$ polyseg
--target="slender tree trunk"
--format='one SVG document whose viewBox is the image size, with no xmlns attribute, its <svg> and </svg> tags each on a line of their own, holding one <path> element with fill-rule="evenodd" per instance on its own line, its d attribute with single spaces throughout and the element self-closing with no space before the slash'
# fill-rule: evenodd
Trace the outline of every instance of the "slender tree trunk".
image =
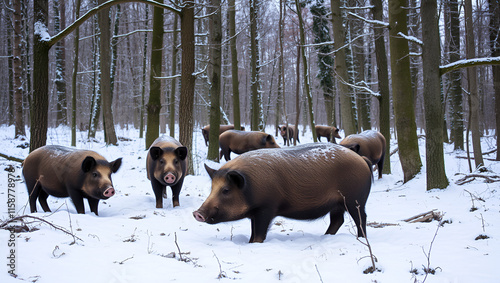
<svg viewBox="0 0 500 283">
<path fill-rule="evenodd" d="M 150 91 L 149 100 L 147 106 L 147 118 L 146 141 L 146 148 L 147 150 L 159 135 L 160 112 L 161 108 L 161 80 L 154 78 L 157 77 L 161 77 L 161 71 L 163 59 L 163 17 L 163 9 L 155 7 L 153 17 L 153 24 L 152 47 L 150 77 Z"/>
<path fill-rule="evenodd" d="M 491 57 L 500 57 L 500 1 L 496 0 L 489 0 L 489 11 L 491 16 L 490 21 L 490 41 Z M 496 127 L 496 136 L 497 134 L 496 143 L 497 149 L 496 160 L 500 161 L 500 139 L 498 138 L 500 131 L 500 65 L 492 65 L 493 79 L 493 83 L 495 95 L 495 105 Z"/>
<path fill-rule="evenodd" d="M 250 42 L 251 40 L 250 49 L 251 59 L 250 63 L 251 67 L 251 95 L 252 99 L 251 108 L 252 108 L 251 129 L 254 131 L 259 131 L 263 130 L 262 109 L 262 97 L 260 83 L 260 56 L 259 52 L 260 44 L 258 32 L 258 23 L 260 0 L 250 0 Z"/>
<path fill-rule="evenodd" d="M 110 31 L 110 26 L 109 7 L 108 9 L 104 9 L 98 14 L 98 18 L 100 29 L 100 89 L 102 97 L 102 103 L 103 121 L 105 140 L 106 144 L 117 145 L 117 139 L 114 127 L 114 122 L 113 118 L 112 105 L 111 78 L 111 61 L 110 38 L 111 40 Z M 106 1 L 104 0 L 99 0 L 100 5 Z"/>
<path fill-rule="evenodd" d="M 469 121 L 472 138 L 472 142 L 474 154 L 474 159 L 476 168 L 484 165 L 481 147 L 481 143 L 480 139 L 481 135 L 479 128 L 479 102 L 477 82 L 477 67 L 467 67 L 467 72 L 469 91 L 469 100 L 470 114 Z M 475 44 L 474 39 L 472 7 L 471 0 L 465 0 L 465 14 L 466 36 L 466 56 L 468 60 L 476 57 L 475 52 Z"/>
<path fill-rule="evenodd" d="M 99 123 L 101 109 L 101 105 L 102 97 L 100 87 L 100 59 L 100 37 L 95 37 L 93 45 L 93 56 L 94 54 L 93 63 L 93 94 L 91 104 L 91 108 L 89 126 L 89 131 L 88 138 L 95 138 L 97 130 Z M 94 27 L 95 34 L 100 34 L 100 29 L 98 23 L 97 16 L 94 20 L 95 29 Z"/>
<path fill-rule="evenodd" d="M 424 104 L 426 128 L 426 162 L 427 190 L 438 188 L 442 189 L 447 187 L 449 183 L 446 175 L 444 163 L 443 140 L 442 121 L 443 121 L 440 78 L 439 68 L 440 60 L 436 60 L 441 57 L 440 48 L 440 42 L 438 21 L 437 14 L 437 4 L 436 0 L 422 0 L 421 5 L 422 33 L 423 43 L 422 50 L 424 89 Z"/>
<path fill-rule="evenodd" d="M 147 51 L 148 34 L 146 31 L 144 34 L 143 62 L 142 69 L 142 86 L 141 91 L 140 114 L 140 131 L 139 138 L 143 138 L 144 136 L 144 123 L 145 101 L 146 81 L 146 77 Z M 145 26 L 146 30 L 148 27 L 148 23 L 149 7 L 150 6 L 146 5 L 145 10 Z"/>
<path fill-rule="evenodd" d="M 384 32 L 382 28 L 374 28 L 375 44 L 375 51 L 377 66 L 378 85 L 380 96 L 378 97 L 379 105 L 379 110 L 380 130 L 386 141 L 386 153 L 390 153 L 391 136 L 390 127 L 390 101 L 389 82 L 387 58 L 385 43 Z M 372 0 L 373 9 L 372 10 L 374 20 L 383 22 L 383 8 L 381 0 Z M 390 174 L 391 172 L 390 154 L 385 154 L 383 173 L 386 174 Z"/>
<path fill-rule="evenodd" d="M 212 14 L 209 20 L 209 34 L 210 58 L 211 72 L 209 72 L 210 86 L 210 124 L 209 145 L 207 159 L 215 161 L 218 161 L 219 153 L 219 138 L 220 116 L 221 74 L 221 66 L 222 62 L 221 55 L 222 29 L 220 5 L 220 0 L 211 0 L 211 6 L 209 10 L 209 14 Z"/>
<path fill-rule="evenodd" d="M 122 13 L 121 10 L 121 5 L 116 5 L 115 21 L 114 26 L 113 32 L 113 36 L 111 40 L 111 72 L 110 76 L 111 80 L 110 81 L 111 97 L 113 98 L 114 93 L 114 89 L 116 78 L 117 61 L 118 55 L 118 39 L 116 36 L 118 35 L 119 31 L 120 18 Z"/>
<path fill-rule="evenodd" d="M 310 88 L 308 66 L 306 50 L 305 43 L 306 45 L 305 39 L 304 22 L 303 24 L 302 14 L 299 2 L 299 0 L 295 0 L 296 7 L 299 20 L 300 42 L 301 47 L 302 51 L 303 70 L 304 76 L 304 84 L 305 94 L 307 98 L 308 104 L 308 110 L 310 126 L 313 137 L 313 142 L 317 142 L 317 137 L 315 129 L 315 121 L 314 116 L 312 96 Z"/>
<path fill-rule="evenodd" d="M 76 147 L 76 128 L 77 128 L 76 124 L 77 102 L 78 93 L 77 82 L 77 78 L 79 59 L 79 28 L 76 28 L 73 42 L 74 48 L 73 72 L 72 75 L 72 112 L 71 135 L 71 145 Z M 81 0 L 76 0 L 75 7 L 75 19 L 79 19 L 80 9 Z"/>
<path fill-rule="evenodd" d="M 179 107 L 179 125 L 180 129 L 179 138 L 180 143 L 190 149 L 192 148 L 192 139 L 194 126 L 193 117 L 194 100 L 195 74 L 195 45 L 194 22 L 194 4 L 191 2 L 185 2 L 185 4 L 180 15 L 181 19 L 181 37 L 182 61 L 180 98 Z M 193 162 L 189 162 L 188 169 L 188 174 L 194 174 Z M 192 150 L 188 150 L 188 156 L 189 160 L 192 160 Z"/>
<path fill-rule="evenodd" d="M 38 0 L 33 2 L 34 20 L 34 37 L 33 45 L 34 63 L 33 67 L 36 71 L 33 75 L 33 80 L 34 90 L 30 117 L 31 121 L 30 136 L 30 152 L 46 144 L 48 121 L 48 77 L 49 57 L 48 55 L 50 47 L 47 36 L 49 37 L 47 28 L 48 16 L 48 0 Z"/>
<path fill-rule="evenodd" d="M 239 86 L 238 65 L 238 60 L 236 44 L 236 9 L 235 0 L 228 0 L 229 10 L 229 35 L 230 39 L 231 61 L 232 88 L 233 108 L 233 121 L 235 129 L 240 129 L 241 125 L 240 102 Z"/>
<path fill-rule="evenodd" d="M 56 125 L 67 125 L 67 107 L 66 84 L 65 51 L 65 46 L 64 39 L 55 44 L 55 57 L 56 69 L 54 82 L 56 86 L 57 99 L 56 118 Z M 65 0 L 55 0 L 53 5 L 54 19 L 54 31 L 57 35 L 65 25 Z"/>
<path fill-rule="evenodd" d="M 170 108 L 169 127 L 170 136 L 175 138 L 175 134 L 176 100 L 176 95 L 177 79 L 173 78 L 171 82 L 170 104 Z M 173 31 L 172 56 L 171 75 L 174 76 L 177 74 L 177 64 L 178 50 L 177 46 L 178 42 L 178 35 L 177 31 L 178 27 L 178 16 L 173 14 L 174 20 Z"/>
<path fill-rule="evenodd" d="M 285 87 L 284 82 L 284 66 L 283 61 L 284 63 L 283 36 L 284 18 L 285 10 L 285 6 L 282 0 L 279 1 L 280 8 L 279 29 L 279 45 L 280 51 L 279 64 L 278 62 L 279 67 L 278 90 L 277 106 L 276 108 L 275 135 L 278 136 L 279 128 L 280 125 L 282 114 L 285 119 L 285 124 L 288 128 L 288 121 L 286 107 L 286 101 L 284 95 L 284 91 Z M 281 103 L 283 107 L 281 111 Z"/>
<path fill-rule="evenodd" d="M 394 110 L 396 121 L 397 136 L 399 151 L 398 151 L 404 175 L 404 183 L 415 177 L 421 170 L 422 165 L 419 153 L 417 132 L 415 119 L 414 102 L 412 95 L 412 86 L 410 70 L 409 49 L 407 40 L 401 37 L 398 33 L 408 34 L 406 8 L 408 4 L 406 0 L 389 0 L 389 20 L 390 28 L 389 32 L 390 40 L 391 67 L 392 77 L 392 90 L 394 102 Z"/>
<path fill-rule="evenodd" d="M 293 138 L 293 143 L 295 147 L 297 145 L 298 133 L 300 118 L 300 101 L 301 103 L 300 94 L 300 88 L 301 84 L 300 79 L 300 72 L 301 52 L 301 48 L 298 44 L 297 49 L 296 70 L 296 99 L 295 103 L 296 107 L 295 131 L 293 133 L 294 137 Z M 289 125 L 288 124 L 286 125 L 287 129 L 286 133 L 287 135 L 286 139 L 288 143 L 288 141 L 290 138 L 288 129 Z"/>
<path fill-rule="evenodd" d="M 339 80 L 338 88 L 340 99 L 342 122 L 342 126 L 346 136 L 357 133 L 355 120 L 353 100 L 350 95 L 351 91 L 346 83 L 349 81 L 346 63 L 346 55 L 344 46 L 345 44 L 345 34 L 343 24 L 343 20 L 341 8 L 341 0 L 331 0 L 332 18 L 332 28 L 334 36 L 334 47 L 336 51 L 335 56 L 335 69 L 336 75 Z"/>
<path fill-rule="evenodd" d="M 13 37 L 14 32 L 12 28 L 7 27 L 7 45 L 8 65 L 8 88 L 9 86 L 8 93 L 8 125 L 15 125 L 15 117 L 14 94 L 14 82 L 13 51 Z M 19 0 L 19 4 L 21 4 L 20 2 Z M 16 10 L 16 8 L 13 9 Z M 9 5 L 10 7 L 10 2 Z"/>
<path fill-rule="evenodd" d="M 14 36 L 12 52 L 13 58 L 12 58 L 13 84 L 14 93 L 13 98 L 14 113 L 15 119 L 15 138 L 21 137 L 26 135 L 25 130 L 24 120 L 23 113 L 23 107 L 22 103 L 23 99 L 22 75 L 22 66 L 21 57 L 23 44 L 22 43 L 23 38 L 22 31 L 22 20 L 21 1 L 14 1 L 13 6 L 13 14 Z"/>
</svg>

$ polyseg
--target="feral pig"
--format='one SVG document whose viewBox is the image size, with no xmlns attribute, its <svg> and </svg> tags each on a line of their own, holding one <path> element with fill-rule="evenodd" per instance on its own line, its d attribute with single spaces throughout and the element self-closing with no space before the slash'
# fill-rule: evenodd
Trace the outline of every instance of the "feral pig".
<svg viewBox="0 0 500 283">
<path fill-rule="evenodd" d="M 252 234 L 249 242 L 263 242 L 266 238 L 269 225 L 276 216 L 305 220 L 318 218 L 330 213 L 330 224 L 325 234 L 335 234 L 344 222 L 344 214 L 347 209 L 357 227 L 357 235 L 364 238 L 366 231 L 366 219 L 365 206 L 370 190 L 372 182 L 371 166 L 367 160 L 347 148 L 331 143 L 314 143 L 288 148 L 258 150 L 246 153 L 225 164 L 217 171 L 204 165 L 212 180 L 212 192 L 198 210 L 192 213 L 196 220 L 210 224 L 250 218 Z"/>
<path fill-rule="evenodd" d="M 229 130 L 220 135 L 219 139 L 219 143 L 221 151 L 220 154 L 220 158 L 224 157 L 226 161 L 231 160 L 230 155 L 232 151 L 237 154 L 241 154 L 250 151 L 263 148 L 279 148 L 273 136 L 263 132 L 255 131 L 247 131 Z"/>
<path fill-rule="evenodd" d="M 340 145 L 344 146 L 352 150 L 362 156 L 366 157 L 370 160 L 373 165 L 377 165 L 379 180 L 382 176 L 383 167 L 384 163 L 386 142 L 385 138 L 380 132 L 372 130 L 368 130 L 358 134 L 354 134 L 348 136 L 340 142 Z"/>
<path fill-rule="evenodd" d="M 163 197 L 166 197 L 166 186 L 170 186 L 173 195 L 172 199 L 174 207 L 179 206 L 179 196 L 187 170 L 188 161 L 187 158 L 187 148 L 170 136 L 164 135 L 156 139 L 151 145 L 147 156 L 146 165 L 147 176 L 151 183 L 154 193 L 156 201 L 156 208 L 163 208 Z"/>
<path fill-rule="evenodd" d="M 205 142 L 205 145 L 208 146 L 210 129 L 210 125 L 208 125 L 202 128 L 202 134 L 204 138 Z M 234 129 L 234 125 L 220 125 L 219 131 L 219 135 L 228 130 L 232 130 Z M 246 129 L 242 125 L 240 129 L 243 131 Z"/>
<path fill-rule="evenodd" d="M 299 137 L 299 133 L 298 128 L 296 132 L 296 127 L 293 125 L 289 125 L 288 128 L 285 124 L 284 126 L 279 126 L 280 134 L 282 137 L 285 145 L 289 146 L 295 138 L 297 142 L 300 142 Z M 288 139 L 287 136 L 287 131 L 288 133 Z"/>
<path fill-rule="evenodd" d="M 332 143 L 336 143 L 335 137 L 336 138 L 341 138 L 339 134 L 339 129 L 335 127 L 331 126 L 316 125 L 315 128 L 316 134 L 319 142 L 320 140 L 321 142 L 321 137 L 326 137 L 328 143 L 329 142 L 330 142 L 332 136 Z"/>
<path fill-rule="evenodd" d="M 47 203 L 47 199 L 49 195 L 57 197 L 70 197 L 78 213 L 85 214 L 83 198 L 87 198 L 91 211 L 98 215 L 98 204 L 100 199 L 108 199 L 116 193 L 112 183 L 111 174 L 117 172 L 121 165 L 122 159 L 119 158 L 114 161 L 110 162 L 96 152 L 88 150 L 82 150 L 54 145 L 47 145 L 39 148 L 30 153 L 23 163 L 23 175 L 25 179 L 29 195 L 29 199 L 30 209 L 32 213 L 37 211 L 36 206 L 36 198 L 46 213 L 51 211 Z"/>
</svg>

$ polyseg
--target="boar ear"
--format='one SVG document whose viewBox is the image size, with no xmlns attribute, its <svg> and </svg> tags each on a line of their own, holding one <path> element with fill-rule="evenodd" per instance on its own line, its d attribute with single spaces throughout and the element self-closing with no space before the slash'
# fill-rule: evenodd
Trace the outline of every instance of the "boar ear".
<svg viewBox="0 0 500 283">
<path fill-rule="evenodd" d="M 94 158 L 90 156 L 87 156 L 82 163 L 82 167 L 81 167 L 83 172 L 89 172 L 96 164 L 96 162 Z"/>
<path fill-rule="evenodd" d="M 149 153 L 153 160 L 157 160 L 163 153 L 163 150 L 159 147 L 151 147 L 149 151 Z"/>
<path fill-rule="evenodd" d="M 205 164 L 204 165 L 206 170 L 210 177 L 211 178 L 213 178 L 214 173 L 218 170 L 213 169 L 209 167 Z"/>
<path fill-rule="evenodd" d="M 237 187 L 241 189 L 244 187 L 245 183 L 245 178 L 237 171 L 229 171 L 227 174 L 226 178 L 230 181 L 234 183 Z"/>
<path fill-rule="evenodd" d="M 112 172 L 115 173 L 116 173 L 121 166 L 122 162 L 122 158 L 119 158 L 114 161 L 110 163 Z"/>
<path fill-rule="evenodd" d="M 274 140 L 273 136 L 271 135 L 267 135 L 266 140 L 266 142 L 273 142 Z"/>
<path fill-rule="evenodd" d="M 352 144 L 354 145 L 350 145 L 348 148 L 357 153 L 359 153 L 360 147 L 360 145 L 358 144 Z"/>
<path fill-rule="evenodd" d="M 181 147 L 176 148 L 174 152 L 175 152 L 175 154 L 180 158 L 178 159 L 184 160 L 186 158 L 187 154 L 187 148 L 183 146 Z"/>
</svg>

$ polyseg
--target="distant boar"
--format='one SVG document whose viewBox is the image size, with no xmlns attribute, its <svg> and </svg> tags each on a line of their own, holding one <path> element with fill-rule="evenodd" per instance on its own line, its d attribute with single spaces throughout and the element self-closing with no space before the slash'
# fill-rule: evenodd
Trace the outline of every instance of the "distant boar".
<svg viewBox="0 0 500 283">
<path fill-rule="evenodd" d="M 163 208 L 163 196 L 166 196 L 166 186 L 170 186 L 173 195 L 172 199 L 174 207 L 179 206 L 179 196 L 187 170 L 188 161 L 187 158 L 187 148 L 172 137 L 164 135 L 156 139 L 152 144 L 149 149 L 146 162 L 147 176 L 151 183 L 155 195 L 156 203 L 156 208 Z"/>
<path fill-rule="evenodd" d="M 112 162 L 108 162 L 104 157 L 93 151 L 87 150 L 79 150 L 72 148 L 54 145 L 47 145 L 39 148 L 30 153 L 23 163 L 23 174 L 29 194 L 29 199 L 30 209 L 32 213 L 37 212 L 36 203 L 37 197 L 40 204 L 45 212 L 51 211 L 47 203 L 47 199 L 49 195 L 57 197 L 70 197 L 78 213 L 83 214 L 85 213 L 83 198 L 87 198 L 91 211 L 98 215 L 98 204 L 100 199 L 107 199 L 115 194 L 111 178 L 111 174 L 117 172 L 121 165 L 122 159 L 119 158 Z"/>
<path fill-rule="evenodd" d="M 209 139 L 210 125 L 208 125 L 203 128 L 202 129 L 202 134 L 204 138 L 206 146 L 208 146 Z M 219 131 L 219 135 L 228 130 L 232 130 L 234 129 L 234 125 L 220 125 Z M 243 132 L 245 129 L 245 127 L 241 126 L 240 128 Z"/>
<path fill-rule="evenodd" d="M 219 136 L 219 142 L 221 150 L 220 157 L 221 159 L 223 155 L 226 161 L 230 160 L 230 153 L 233 152 L 237 154 L 241 154 L 249 151 L 264 148 L 279 148 L 273 136 L 263 132 L 255 131 L 246 131 L 228 130 Z"/>
<path fill-rule="evenodd" d="M 299 142 L 300 142 L 299 137 L 299 133 L 298 128 L 296 132 L 296 127 L 293 125 L 289 125 L 288 127 L 284 125 L 279 127 L 280 131 L 280 135 L 281 135 L 284 141 L 284 145 L 285 145 L 289 146 L 293 140 L 294 139 L 298 140 L 296 141 Z M 287 129 L 288 131 L 288 140 L 287 137 Z"/>
<path fill-rule="evenodd" d="M 357 226 L 358 236 L 364 237 L 366 230 L 366 220 L 365 205 L 371 188 L 372 176 L 369 162 L 347 148 L 332 143 L 314 143 L 288 148 L 258 150 L 246 153 L 225 164 L 218 171 L 204 165 L 212 180 L 212 191 L 200 208 L 192 214 L 196 220 L 210 224 L 250 218 L 252 231 L 250 242 L 264 242 L 269 226 L 274 217 L 279 216 L 304 220 L 319 218 L 330 212 L 330 224 L 325 234 L 335 234 L 344 222 L 344 214 L 347 209 Z"/>
<path fill-rule="evenodd" d="M 382 176 L 383 167 L 384 163 L 386 142 L 385 137 L 379 132 L 372 130 L 368 130 L 358 134 L 354 134 L 348 136 L 340 142 L 340 144 L 352 150 L 362 156 L 366 157 L 370 160 L 373 165 L 377 165 L 379 180 Z"/>
<path fill-rule="evenodd" d="M 321 142 L 321 137 L 326 137 L 328 143 L 329 141 L 330 143 L 331 137 L 333 137 L 332 143 L 336 143 L 335 137 L 336 138 L 341 138 L 339 134 L 339 129 L 335 127 L 331 126 L 316 125 L 315 128 L 316 134 L 319 142 L 320 140 Z"/>
</svg>

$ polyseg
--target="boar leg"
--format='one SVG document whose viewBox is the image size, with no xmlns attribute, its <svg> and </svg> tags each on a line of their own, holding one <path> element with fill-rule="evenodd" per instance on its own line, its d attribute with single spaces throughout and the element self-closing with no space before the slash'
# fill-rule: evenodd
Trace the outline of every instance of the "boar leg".
<svg viewBox="0 0 500 283">
<path fill-rule="evenodd" d="M 342 204 L 337 204 L 334 209 L 330 211 L 330 224 L 325 234 L 329 234 L 333 235 L 336 234 L 344 222 L 344 217 L 345 209 L 340 205 Z"/>
<path fill-rule="evenodd" d="M 347 207 L 348 207 L 348 211 L 355 223 L 357 228 L 357 236 L 360 237 L 365 237 L 366 231 L 366 215 L 364 205 L 352 204 L 348 204 Z"/>
<path fill-rule="evenodd" d="M 167 186 L 164 186 L 153 177 L 151 180 L 152 187 L 155 195 L 156 203 L 156 208 L 163 208 L 163 193 L 166 187 Z"/>
<path fill-rule="evenodd" d="M 179 180 L 177 184 L 173 186 L 171 186 L 172 193 L 173 195 L 172 199 L 173 203 L 173 207 L 176 207 L 180 205 L 179 201 L 179 197 L 183 182 L 183 178 L 182 180 Z"/>
<path fill-rule="evenodd" d="M 27 186 L 29 195 L 29 200 L 31 213 L 37 212 L 36 201 L 39 196 L 39 194 L 41 190 L 41 184 L 37 181 L 36 183 L 28 181 L 26 181 Z"/>
<path fill-rule="evenodd" d="M 275 214 L 274 214 L 269 211 L 265 210 L 261 210 L 261 211 L 256 212 L 251 219 L 251 228 L 252 232 L 251 237 L 249 243 L 256 243 L 254 242 L 262 243 L 266 238 L 268 229 L 271 222 L 274 217 Z"/>
<path fill-rule="evenodd" d="M 98 207 L 99 199 L 97 199 L 89 197 L 87 199 L 91 212 L 94 212 L 98 217 Z"/>
<path fill-rule="evenodd" d="M 69 194 L 72 201 L 77 211 L 77 213 L 81 214 L 85 214 L 85 210 L 84 206 L 83 197 L 79 191 L 75 189 L 68 189 Z"/>
<path fill-rule="evenodd" d="M 384 164 L 385 152 L 381 157 L 378 163 L 377 164 L 377 168 L 379 177 L 378 177 L 379 179 L 382 178 L 382 173 Z"/>
<path fill-rule="evenodd" d="M 51 212 L 51 211 L 47 203 L 48 193 L 46 192 L 42 189 L 43 190 L 40 190 L 38 198 L 39 202 L 42 207 L 45 213 L 46 212 Z"/>
</svg>

